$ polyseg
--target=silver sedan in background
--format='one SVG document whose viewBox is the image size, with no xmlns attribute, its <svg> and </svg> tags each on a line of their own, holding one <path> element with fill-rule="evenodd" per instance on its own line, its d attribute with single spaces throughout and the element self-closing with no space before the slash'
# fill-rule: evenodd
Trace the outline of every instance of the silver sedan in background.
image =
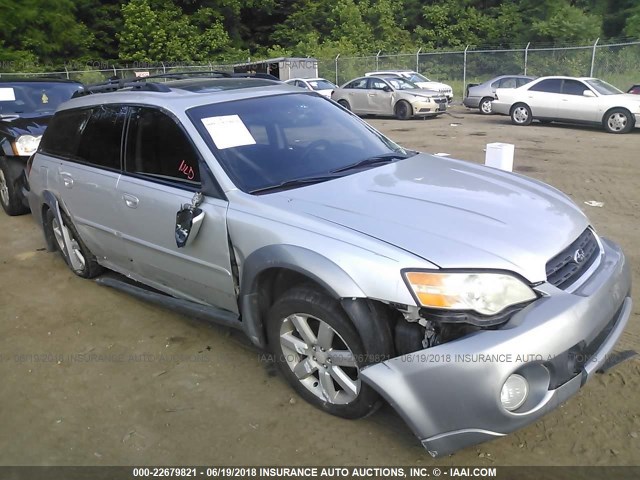
<svg viewBox="0 0 640 480">
<path fill-rule="evenodd" d="M 436 116 L 446 112 L 448 103 L 446 96 L 437 92 L 421 89 L 416 85 L 401 77 L 385 76 L 366 76 L 352 80 L 333 92 L 332 99 L 336 101 L 341 105 L 357 114 L 394 116 L 399 119 L 408 119 L 414 117 L 425 117 Z"/>
<path fill-rule="evenodd" d="M 487 115 L 492 113 L 492 103 L 497 88 L 516 88 L 524 85 L 535 79 L 535 77 L 520 75 L 501 75 L 476 85 L 472 84 L 468 85 L 465 97 L 463 101 L 463 105 L 469 108 L 478 108 L 481 114 Z"/>
</svg>

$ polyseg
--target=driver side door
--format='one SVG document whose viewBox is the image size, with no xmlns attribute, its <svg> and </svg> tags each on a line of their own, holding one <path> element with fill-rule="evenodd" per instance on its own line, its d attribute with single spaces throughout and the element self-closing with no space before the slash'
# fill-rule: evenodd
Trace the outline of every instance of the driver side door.
<svg viewBox="0 0 640 480">
<path fill-rule="evenodd" d="M 237 304 L 231 268 L 226 218 L 227 200 L 210 195 L 205 196 L 200 208 L 205 214 L 200 230 L 190 244 L 179 249 L 175 240 L 176 214 L 184 204 L 190 204 L 195 194 L 201 190 L 201 171 L 208 168 L 179 122 L 169 113 L 153 107 L 132 107 L 127 128 L 124 171 L 117 185 L 117 199 L 122 222 L 122 235 L 127 243 L 132 270 L 143 283 L 175 296 L 237 312 Z"/>
</svg>

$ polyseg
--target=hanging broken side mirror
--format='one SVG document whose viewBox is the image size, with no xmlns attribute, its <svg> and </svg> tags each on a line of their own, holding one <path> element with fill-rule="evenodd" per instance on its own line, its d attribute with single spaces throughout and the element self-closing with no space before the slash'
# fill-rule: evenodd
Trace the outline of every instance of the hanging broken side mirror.
<svg viewBox="0 0 640 480">
<path fill-rule="evenodd" d="M 201 192 L 197 192 L 193 198 L 191 204 L 186 204 L 176 213 L 175 237 L 176 243 L 178 248 L 182 248 L 191 244 L 195 239 L 203 222 L 205 215 L 204 211 L 199 207 L 203 200 L 203 196 Z"/>
</svg>

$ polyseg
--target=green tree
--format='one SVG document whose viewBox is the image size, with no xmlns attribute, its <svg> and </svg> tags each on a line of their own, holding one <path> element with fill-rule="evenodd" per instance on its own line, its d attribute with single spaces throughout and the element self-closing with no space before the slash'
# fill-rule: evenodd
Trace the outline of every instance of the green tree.
<svg viewBox="0 0 640 480">
<path fill-rule="evenodd" d="M 8 60 L 32 61 L 54 65 L 62 64 L 65 60 L 81 58 L 87 54 L 93 41 L 93 35 L 85 26 L 76 21 L 74 4 L 69 0 L 24 0 L 20 1 L 0 0 L 0 7 L 2 14 L 0 18 L 0 44 L 2 48 L 1 58 Z"/>
<path fill-rule="evenodd" d="M 217 13 L 209 8 L 200 8 L 191 16 L 185 15 L 182 10 L 169 1 L 164 0 L 151 4 L 149 0 L 132 0 L 122 8 L 124 23 L 122 32 L 117 35 L 120 42 L 119 57 L 125 61 L 154 62 L 165 61 L 202 61 L 223 53 L 230 45 L 230 40 Z"/>
</svg>

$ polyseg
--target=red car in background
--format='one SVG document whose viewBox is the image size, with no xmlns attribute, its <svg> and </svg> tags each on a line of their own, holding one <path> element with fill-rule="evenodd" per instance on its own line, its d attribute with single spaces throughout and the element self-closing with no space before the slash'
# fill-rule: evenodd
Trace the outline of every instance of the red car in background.
<svg viewBox="0 0 640 480">
<path fill-rule="evenodd" d="M 632 86 L 628 91 L 627 93 L 640 95 L 640 84 L 639 84 Z"/>
</svg>

